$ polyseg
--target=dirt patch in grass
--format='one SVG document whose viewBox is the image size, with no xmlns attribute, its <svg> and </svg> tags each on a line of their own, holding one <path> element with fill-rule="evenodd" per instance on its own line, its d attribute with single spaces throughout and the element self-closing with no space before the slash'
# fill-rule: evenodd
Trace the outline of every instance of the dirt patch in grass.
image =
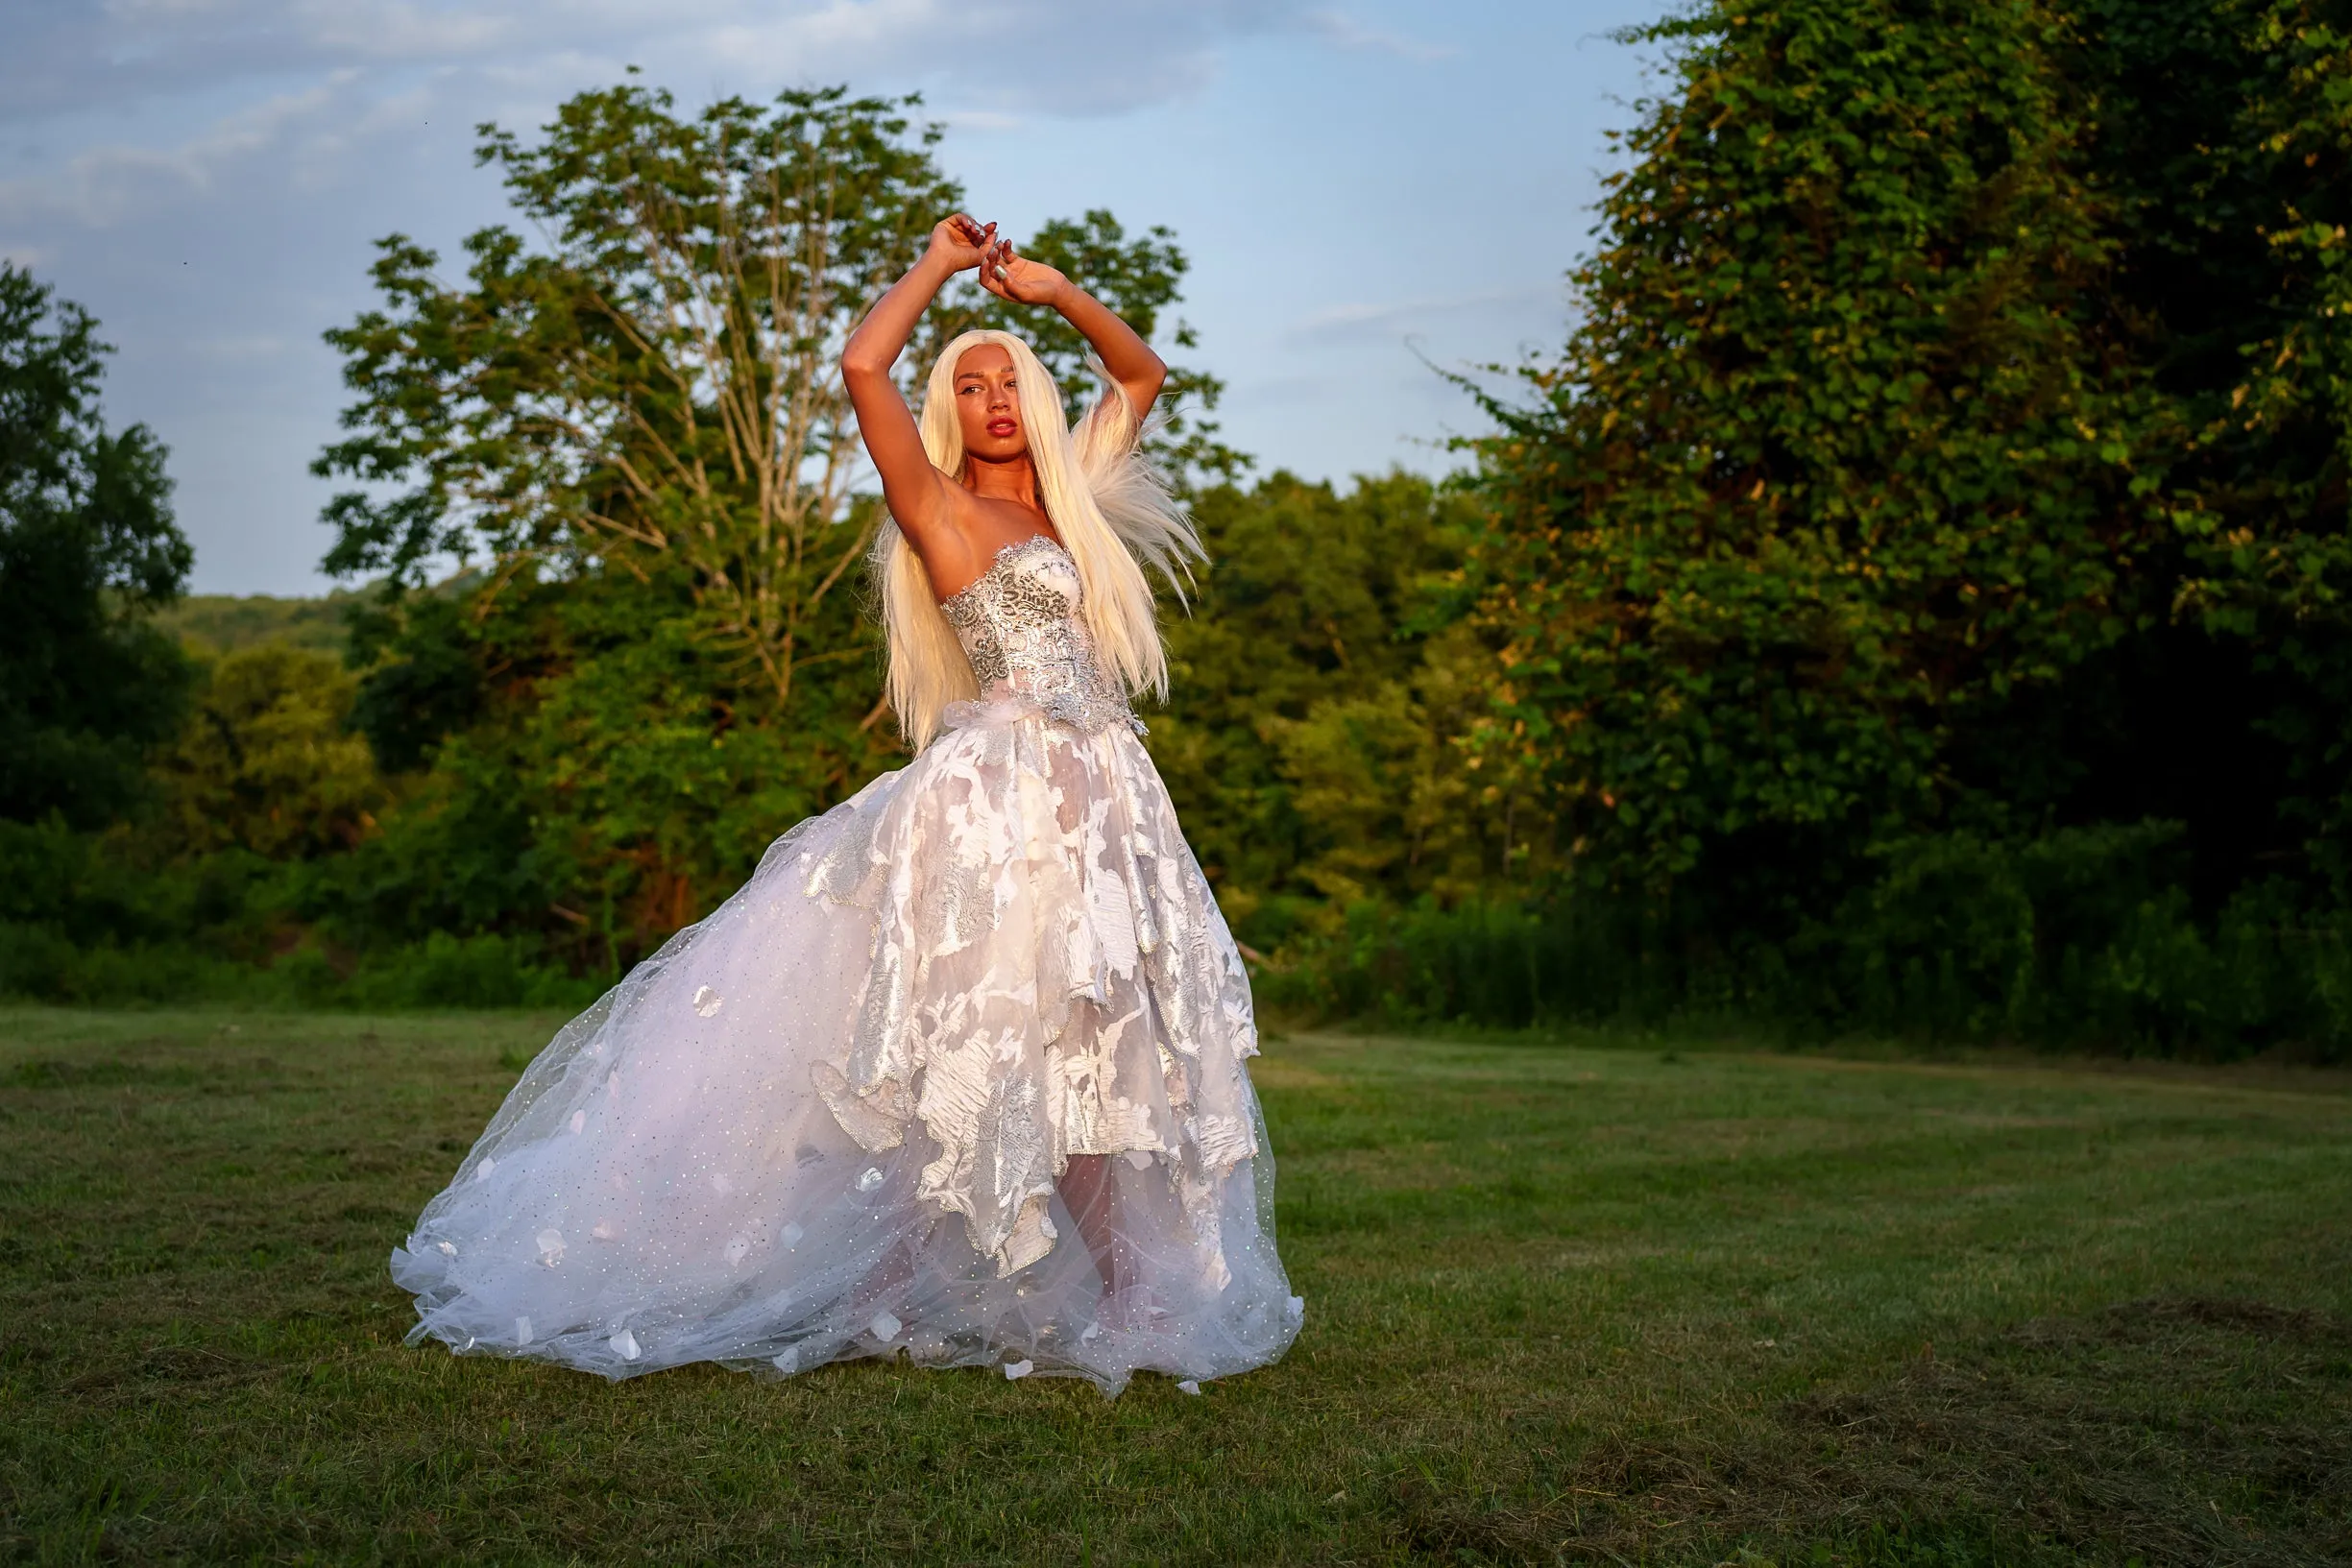
<svg viewBox="0 0 2352 1568">
<path fill-rule="evenodd" d="M 1946 1564 L 2069 1562 L 2313 1566 L 2352 1560 L 2352 1323 L 2327 1315 L 2240 1300 L 2164 1298 L 2126 1303 L 2086 1318 L 2040 1320 L 1953 1352 L 1931 1347 L 1874 1385 L 1815 1391 L 1726 1423 L 1706 1437 L 1651 1433 L 1608 1437 L 1549 1478 L 1528 1471 L 1478 1501 L 1405 1480 L 1392 1498 L 1400 1544 L 1413 1551 L 1492 1561 Z"/>
</svg>

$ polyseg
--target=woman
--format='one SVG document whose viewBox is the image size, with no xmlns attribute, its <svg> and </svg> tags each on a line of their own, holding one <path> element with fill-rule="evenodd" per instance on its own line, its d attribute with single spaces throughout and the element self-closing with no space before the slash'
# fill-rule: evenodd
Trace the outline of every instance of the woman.
<svg viewBox="0 0 2352 1568">
<path fill-rule="evenodd" d="M 917 757 L 777 841 L 744 888 L 638 968 L 541 1053 L 391 1265 L 430 1336 L 462 1352 L 535 1357 L 616 1378 L 698 1360 L 788 1374 L 835 1360 L 908 1352 L 917 1362 L 1084 1376 L 1115 1394 L 1139 1367 L 1197 1380 L 1263 1365 L 1285 1351 L 1302 1317 L 1273 1244 L 1271 1156 L 1244 1061 L 1257 1047 L 1246 973 L 1138 736 L 1129 696 L 1166 686 L 1145 564 L 1172 571 L 1198 545 L 1136 445 L 1166 368 L 1131 328 L 1066 279 L 958 213 L 937 226 L 924 258 L 878 302 L 845 347 L 842 371 L 891 516 L 874 551 L 888 640 L 887 693 Z M 1000 298 L 1055 308 L 1088 338 L 1111 387 L 1076 432 L 1036 355 L 1009 333 L 966 333 L 933 368 L 919 422 L 888 373 L 940 285 L 973 267 Z"/>
</svg>

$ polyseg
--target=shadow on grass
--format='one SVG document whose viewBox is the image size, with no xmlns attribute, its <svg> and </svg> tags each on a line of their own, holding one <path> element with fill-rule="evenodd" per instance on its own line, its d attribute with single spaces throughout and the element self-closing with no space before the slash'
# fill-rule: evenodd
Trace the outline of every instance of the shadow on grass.
<svg viewBox="0 0 2352 1568">
<path fill-rule="evenodd" d="M 2083 1319 L 2040 1319 L 1951 1355 L 1928 1348 L 1888 1381 L 1854 1391 L 1811 1393 L 1698 1437 L 1653 1433 L 1608 1437 L 1588 1448 L 1545 1498 L 1472 1507 L 1408 1478 L 1391 1499 L 1408 1551 L 1491 1561 L 1697 1562 L 1931 1565 L 2114 1562 L 2302 1565 L 2352 1561 L 2352 1324 L 2320 1313 L 2195 1297 L 2136 1301 Z"/>
</svg>

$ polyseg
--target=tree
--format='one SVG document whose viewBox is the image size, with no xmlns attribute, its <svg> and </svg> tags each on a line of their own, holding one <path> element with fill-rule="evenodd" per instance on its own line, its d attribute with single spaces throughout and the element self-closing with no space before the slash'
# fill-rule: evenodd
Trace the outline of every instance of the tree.
<svg viewBox="0 0 2352 1568">
<path fill-rule="evenodd" d="M 172 519 L 164 447 L 143 424 L 109 432 L 98 401 L 106 346 L 92 318 L 12 263 L 0 263 L 0 818 L 34 820 L 55 810 L 83 828 L 106 823 L 139 796 L 142 749 L 170 733 L 179 713 L 185 670 L 175 646 L 147 623 L 148 613 L 179 593 L 192 561 L 192 549 Z"/>
<path fill-rule="evenodd" d="M 266 642 L 226 655 L 206 668 L 182 732 L 159 751 L 155 763 L 165 787 L 171 845 L 180 854 L 203 855 L 233 846 L 272 859 L 299 858 L 348 849 L 372 832 L 388 797 L 365 740 L 347 726 L 357 681 L 334 657 L 280 642 Z"/>
<path fill-rule="evenodd" d="M 2182 441 L 2172 468 L 2180 528 L 2141 568 L 2157 621 L 2045 727 L 2086 757 L 2073 811 L 2080 817 L 2161 816 L 2186 824 L 2199 902 L 2209 906 L 2247 879 L 2290 873 L 2325 885 L 2340 905 L 2352 893 L 2352 15 L 2323 0 L 2159 0 L 2146 4 L 2093 0 L 2070 65 L 2100 112 L 2083 162 L 2109 198 L 2119 253 L 2108 285 L 2114 310 Z"/>
<path fill-rule="evenodd" d="M 2103 288 L 2116 255 L 2106 205 L 2079 169 L 2080 102 L 2059 70 L 2073 40 L 2063 19 L 2035 1 L 1789 0 L 1700 11 L 1636 35 L 1672 47 L 1680 96 L 1648 106 L 1603 204 L 1599 252 L 1577 275 L 1584 319 L 1561 359 L 1529 371 L 1530 403 L 1493 405 L 1502 430 L 1479 448 L 1496 533 L 1482 561 L 1506 667 L 1489 754 L 1537 769 L 1550 784 L 1588 869 L 1628 887 L 1722 899 L 1735 919 L 1762 927 L 1835 893 L 1876 845 L 1957 825 L 2010 832 L 2049 801 L 1971 768 L 2035 761 L 1990 746 L 2021 694 L 2056 684 L 2151 612 L 2133 592 L 2135 564 L 2170 534 L 2181 499 L 2167 488 L 2181 433 L 2130 357 Z"/>
<path fill-rule="evenodd" d="M 1270 949 L 1332 919 L 1351 900 L 1407 902 L 1427 893 L 1449 901 L 1509 885 L 1548 826 L 1524 793 L 1474 769 L 1459 742 L 1485 711 L 1493 654 L 1464 617 L 1456 578 L 1475 521 L 1468 498 L 1404 472 L 1359 479 L 1348 493 L 1277 472 L 1250 489 L 1220 485 L 1200 495 L 1195 512 L 1210 558 L 1189 612 L 1167 625 L 1174 699 L 1167 713 L 1152 715 L 1151 747 L 1225 912 L 1248 942 Z"/>
<path fill-rule="evenodd" d="M 469 290 L 435 282 L 436 256 L 396 234 L 380 243 L 375 280 L 393 306 L 328 333 L 358 398 L 344 415 L 355 434 L 321 455 L 319 472 L 411 487 L 391 498 L 347 492 L 327 511 L 339 536 L 326 565 L 340 574 L 380 570 L 410 583 L 440 555 L 488 554 L 497 578 L 618 568 L 644 582 L 676 573 L 691 594 L 704 633 L 756 666 L 783 711 L 803 668 L 862 654 L 853 616 L 859 561 L 878 520 L 837 366 L 839 347 L 870 300 L 912 262 L 930 227 L 961 197 L 930 157 L 939 132 L 907 118 L 919 100 L 851 99 L 845 88 L 787 91 L 767 110 L 730 97 L 685 120 L 667 93 L 626 85 L 572 98 L 535 146 L 486 124 L 476 157 L 503 168 L 514 203 L 552 242 L 539 253 L 502 225 L 472 235 Z M 1108 211 L 1047 224 L 1027 249 L 1063 268 L 1150 334 L 1186 265 L 1164 228 L 1131 242 Z M 1074 401 L 1085 396 L 1082 342 L 1050 313 L 1018 312 L 964 284 L 932 313 L 902 365 L 911 382 L 945 338 L 982 320 L 1030 332 Z M 1180 372 L 1177 387 L 1215 399 L 1214 379 Z M 1197 442 L 1185 453 L 1230 463 L 1230 453 Z"/>
<path fill-rule="evenodd" d="M 1779 0 L 1707 7 L 1635 35 L 1670 48 L 1676 93 L 1644 109 L 1579 283 L 1586 310 L 1561 359 L 1529 366 L 1525 401 L 1491 400 L 1501 430 L 1478 448 L 1491 528 L 1471 563 L 1506 666 L 1481 757 L 1543 779 L 1586 881 L 1563 918 L 1636 947 L 1660 997 L 1750 1000 L 1884 1026 L 2104 1030 L 2244 1044 L 2333 1034 L 2342 907 L 2352 893 L 2352 34 L 2329 0 L 2086 1 Z M 2229 992 L 2218 976 L 2295 976 Z"/>
<path fill-rule="evenodd" d="M 330 570 L 387 573 L 396 591 L 365 620 L 356 652 L 369 666 L 352 712 L 387 767 L 429 766 L 433 777 L 362 854 L 354 898 L 378 928 L 537 929 L 587 966 L 627 961 L 737 884 L 778 831 L 847 794 L 897 756 L 875 677 L 879 639 L 863 610 L 862 558 L 880 518 L 837 368 L 845 333 L 961 194 L 933 160 L 937 130 L 912 120 L 915 102 L 851 97 L 844 88 L 786 92 L 765 109 L 733 98 L 682 117 L 668 96 L 631 84 L 572 98 L 534 144 L 485 125 L 478 157 L 502 168 L 514 205 L 546 238 L 536 247 L 503 225 L 472 235 L 464 282 L 439 281 L 434 255 L 397 235 L 383 242 L 374 274 L 386 304 L 330 335 L 355 397 L 319 470 L 364 483 L 332 502 Z M 1031 247 L 1147 327 L 1175 301 L 1184 260 L 1164 229 L 1130 239 L 1107 212 L 1047 226 Z M 910 384 L 950 333 L 1006 313 L 969 285 L 945 296 L 902 365 Z M 1037 337 L 1046 362 L 1073 387 L 1084 377 L 1079 346 L 1041 312 L 1001 322 Z M 452 554 L 478 563 L 479 575 L 422 595 L 413 590 Z M 1196 429 L 1186 452 L 1214 462 L 1214 442 Z"/>
<path fill-rule="evenodd" d="M 381 243 L 375 279 L 393 306 L 328 334 L 358 398 L 344 419 L 357 433 L 322 455 L 319 471 L 411 487 L 389 500 L 352 491 L 328 508 L 339 538 L 326 564 L 337 573 L 381 570 L 411 582 L 441 553 L 489 555 L 497 583 L 526 572 L 558 579 L 595 569 L 681 583 L 705 636 L 756 669 L 774 706 L 788 711 L 807 667 L 855 655 L 855 570 L 875 520 L 872 507 L 852 505 L 859 450 L 836 367 L 840 341 L 868 298 L 913 260 L 920 237 L 958 195 L 929 157 L 935 130 L 911 131 L 898 105 L 832 89 L 785 93 L 770 110 L 727 98 L 690 120 L 673 115 L 667 94 L 628 84 L 569 100 L 537 146 L 485 125 L 477 157 L 502 167 L 516 206 L 549 237 L 544 253 L 500 225 L 470 237 L 470 289 L 445 288 L 431 277 L 437 257 L 397 234 Z"/>
</svg>

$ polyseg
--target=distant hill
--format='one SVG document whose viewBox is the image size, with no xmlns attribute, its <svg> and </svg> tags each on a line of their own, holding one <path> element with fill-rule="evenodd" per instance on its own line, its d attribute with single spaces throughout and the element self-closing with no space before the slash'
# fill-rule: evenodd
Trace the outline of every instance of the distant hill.
<svg viewBox="0 0 2352 1568">
<path fill-rule="evenodd" d="M 275 640 L 342 656 L 348 644 L 345 610 L 362 595 L 349 591 L 318 598 L 208 594 L 186 596 L 156 615 L 157 624 L 195 653 L 221 654 Z"/>
</svg>

